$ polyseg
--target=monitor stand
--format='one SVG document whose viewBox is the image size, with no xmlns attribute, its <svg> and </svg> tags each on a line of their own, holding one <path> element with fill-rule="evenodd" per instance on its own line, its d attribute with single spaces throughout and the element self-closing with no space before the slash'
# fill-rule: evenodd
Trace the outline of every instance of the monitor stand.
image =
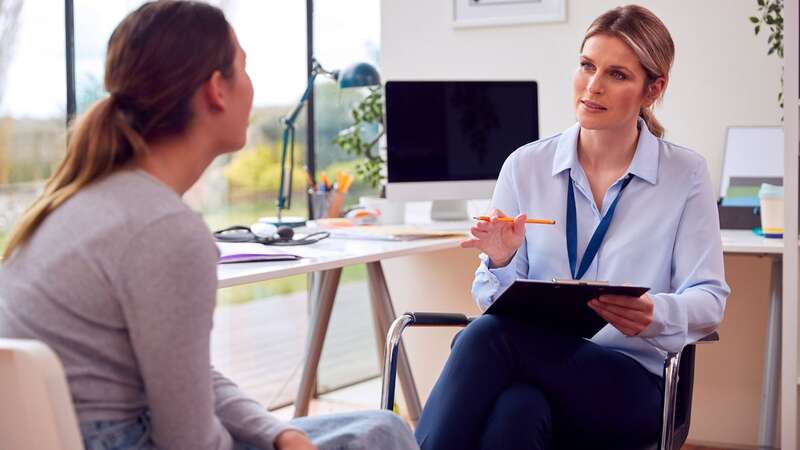
<svg viewBox="0 0 800 450">
<path fill-rule="evenodd" d="M 431 219 L 434 221 L 466 221 L 470 219 L 468 213 L 466 200 L 433 200 L 431 208 Z"/>
</svg>

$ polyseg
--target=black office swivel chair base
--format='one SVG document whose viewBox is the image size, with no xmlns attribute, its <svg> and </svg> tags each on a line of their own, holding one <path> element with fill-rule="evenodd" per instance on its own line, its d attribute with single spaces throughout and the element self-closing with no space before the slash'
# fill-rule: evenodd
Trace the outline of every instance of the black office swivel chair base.
<svg viewBox="0 0 800 450">
<path fill-rule="evenodd" d="M 686 440 L 689 430 L 694 372 L 695 344 L 687 345 L 680 353 L 669 353 L 665 361 L 663 373 L 664 389 L 662 412 L 662 429 L 659 441 L 643 450 L 679 450 Z M 394 321 L 388 332 L 386 343 L 381 396 L 381 408 L 392 410 L 394 405 L 395 384 L 399 346 L 403 331 L 409 326 L 455 326 L 462 327 L 467 325 L 474 319 L 463 314 L 413 312 L 404 314 Z M 719 340 L 719 334 L 714 332 L 698 342 L 714 342 Z"/>
</svg>

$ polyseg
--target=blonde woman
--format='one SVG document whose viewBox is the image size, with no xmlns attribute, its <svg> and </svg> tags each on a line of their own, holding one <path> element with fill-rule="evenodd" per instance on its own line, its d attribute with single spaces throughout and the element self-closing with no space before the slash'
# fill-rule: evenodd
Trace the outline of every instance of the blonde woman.
<svg viewBox="0 0 800 450">
<path fill-rule="evenodd" d="M 63 362 L 87 450 L 220 450 L 416 448 L 409 428 L 391 413 L 375 412 L 318 417 L 282 422 L 240 392 L 236 386 L 211 368 L 209 341 L 215 303 L 217 250 L 206 224 L 181 199 L 215 157 L 244 146 L 254 89 L 245 68 L 246 56 L 221 10 L 201 2 L 161 1 L 147 3 L 128 15 L 113 32 L 108 44 L 105 84 L 110 96 L 96 103 L 78 122 L 71 135 L 66 156 L 49 181 L 44 192 L 12 231 L 0 270 L 0 337 L 39 339 L 53 348 Z"/>
<path fill-rule="evenodd" d="M 626 449 L 656 443 L 659 433 L 664 357 L 714 330 L 721 321 L 729 289 L 724 280 L 722 250 L 715 200 L 705 161 L 699 154 L 661 139 L 665 130 L 654 117 L 651 107 L 665 92 L 674 55 L 674 44 L 664 24 L 646 8 L 626 5 L 609 11 L 594 20 L 584 38 L 573 79 L 573 104 L 578 123 L 561 134 L 520 147 L 507 159 L 499 176 L 492 201 L 495 219 L 472 227 L 472 237 L 461 245 L 483 252 L 471 292 L 484 311 L 514 279 L 584 279 L 643 285 L 652 289 L 640 297 L 603 296 L 590 302 L 592 309 L 609 323 L 590 340 L 558 334 L 519 318 L 484 315 L 466 327 L 457 340 L 448 361 L 427 402 L 415 434 L 422 449 Z M 557 219 L 557 227 L 525 227 L 526 214 Z M 513 224 L 495 221 L 506 214 L 515 218 Z"/>
</svg>

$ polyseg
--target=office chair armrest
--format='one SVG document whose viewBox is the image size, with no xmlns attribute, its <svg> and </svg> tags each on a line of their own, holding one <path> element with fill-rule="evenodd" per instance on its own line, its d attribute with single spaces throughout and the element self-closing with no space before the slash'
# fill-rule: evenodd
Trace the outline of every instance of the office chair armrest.
<svg viewBox="0 0 800 450">
<path fill-rule="evenodd" d="M 467 326 L 475 317 L 470 317 L 464 314 L 450 313 L 418 312 L 408 312 L 404 314 L 410 316 L 411 322 L 406 326 Z"/>
<path fill-rule="evenodd" d="M 710 343 L 717 342 L 720 340 L 720 336 L 718 332 L 715 331 L 697 341 L 696 344 L 706 344 Z"/>
<path fill-rule="evenodd" d="M 445 326 L 453 326 L 462 327 L 468 325 L 474 318 L 464 314 L 448 313 L 414 312 L 406 312 L 396 319 L 391 325 L 387 335 L 385 347 L 383 372 L 382 376 L 381 409 L 393 409 L 398 354 L 400 350 L 400 342 L 403 331 L 410 326 L 422 326 L 426 327 Z"/>
</svg>

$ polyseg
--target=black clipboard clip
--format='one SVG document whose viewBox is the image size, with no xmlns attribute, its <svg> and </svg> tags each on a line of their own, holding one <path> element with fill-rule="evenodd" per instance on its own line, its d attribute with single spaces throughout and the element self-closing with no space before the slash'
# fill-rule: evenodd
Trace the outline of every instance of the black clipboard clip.
<svg viewBox="0 0 800 450">
<path fill-rule="evenodd" d="M 566 284 L 582 285 L 589 286 L 608 286 L 610 282 L 606 281 L 596 281 L 598 280 L 591 281 L 568 279 L 564 279 L 552 278 L 551 280 L 553 283 Z"/>
</svg>

